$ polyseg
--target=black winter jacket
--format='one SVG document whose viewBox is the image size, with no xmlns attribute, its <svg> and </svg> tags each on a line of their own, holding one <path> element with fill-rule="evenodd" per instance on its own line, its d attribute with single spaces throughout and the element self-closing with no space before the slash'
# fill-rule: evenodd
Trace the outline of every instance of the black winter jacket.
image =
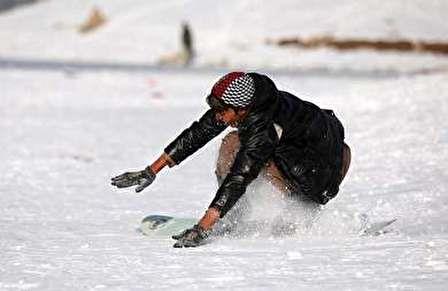
<svg viewBox="0 0 448 291">
<path fill-rule="evenodd" d="M 247 187 L 257 176 L 268 160 L 273 160 L 282 173 L 295 188 L 298 194 L 303 194 L 321 204 L 325 204 L 337 194 L 340 180 L 340 174 L 344 133 L 343 127 L 332 111 L 324 110 L 309 102 L 300 99 L 290 93 L 278 90 L 272 80 L 266 76 L 255 73 L 248 73 L 254 80 L 256 89 L 254 100 L 247 115 L 237 128 L 241 146 L 230 171 L 218 190 L 210 206 L 221 210 L 221 217 L 225 215 L 245 192 Z M 196 121 L 164 149 L 177 165 L 191 155 L 213 138 L 221 133 L 227 126 L 216 120 L 214 111 L 210 109 L 197 121 Z"/>
</svg>

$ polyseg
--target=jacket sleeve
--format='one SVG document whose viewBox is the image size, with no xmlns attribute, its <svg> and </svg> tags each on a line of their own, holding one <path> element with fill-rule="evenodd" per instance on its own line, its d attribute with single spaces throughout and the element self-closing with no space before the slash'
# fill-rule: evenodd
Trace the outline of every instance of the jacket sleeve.
<svg viewBox="0 0 448 291">
<path fill-rule="evenodd" d="M 186 129 L 173 141 L 163 150 L 176 164 L 179 164 L 189 156 L 194 153 L 212 139 L 221 133 L 227 126 L 224 124 L 216 120 L 214 112 L 210 108 L 199 120 L 192 123 L 190 127 Z"/>
<path fill-rule="evenodd" d="M 228 212 L 245 192 L 247 187 L 258 175 L 261 169 L 273 154 L 275 147 L 278 142 L 278 137 L 273 125 L 272 121 L 262 119 L 255 117 L 255 121 L 249 121 L 251 127 L 239 129 L 239 134 L 241 146 L 229 173 L 218 190 L 210 206 L 219 209 L 222 217 Z"/>
</svg>

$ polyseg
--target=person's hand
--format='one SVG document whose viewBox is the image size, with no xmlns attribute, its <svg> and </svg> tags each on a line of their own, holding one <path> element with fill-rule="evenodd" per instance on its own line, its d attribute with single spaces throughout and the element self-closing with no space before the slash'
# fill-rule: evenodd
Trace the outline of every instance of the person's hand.
<svg viewBox="0 0 448 291">
<path fill-rule="evenodd" d="M 192 228 L 184 230 L 184 231 L 177 235 L 173 235 L 172 238 L 178 241 L 173 245 L 174 248 L 191 247 L 196 247 L 205 244 L 207 238 L 209 234 L 209 232 L 205 230 L 201 227 L 198 225 L 196 225 L 192 227 Z"/>
<path fill-rule="evenodd" d="M 138 185 L 135 189 L 136 193 L 140 192 L 151 184 L 156 179 L 156 175 L 150 166 L 144 169 L 145 170 L 134 172 L 127 172 L 115 177 L 111 178 L 111 184 L 119 188 L 124 188 L 133 186 Z"/>
</svg>

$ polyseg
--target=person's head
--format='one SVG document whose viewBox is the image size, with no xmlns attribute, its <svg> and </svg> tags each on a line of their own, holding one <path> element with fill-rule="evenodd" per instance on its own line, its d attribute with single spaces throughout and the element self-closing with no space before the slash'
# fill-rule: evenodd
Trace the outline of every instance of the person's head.
<svg viewBox="0 0 448 291">
<path fill-rule="evenodd" d="M 254 81 L 250 75 L 242 72 L 232 72 L 227 74 L 215 83 L 210 93 L 207 98 L 207 102 L 212 109 L 216 112 L 216 118 L 226 124 L 236 127 L 240 121 L 244 119 L 252 103 L 255 92 L 255 86 Z"/>
</svg>

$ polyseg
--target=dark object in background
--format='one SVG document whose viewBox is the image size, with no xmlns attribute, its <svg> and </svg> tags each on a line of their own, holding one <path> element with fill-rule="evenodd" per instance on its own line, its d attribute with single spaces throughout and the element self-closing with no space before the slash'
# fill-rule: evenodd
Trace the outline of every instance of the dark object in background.
<svg viewBox="0 0 448 291">
<path fill-rule="evenodd" d="M 0 0 L 0 13 L 10 9 L 14 8 L 19 5 L 30 4 L 32 4 L 39 1 L 40 0 Z"/>
<path fill-rule="evenodd" d="M 185 65 L 189 65 L 191 63 L 194 56 L 193 39 L 193 37 L 190 26 L 187 22 L 183 22 L 182 25 L 182 33 L 181 37 L 182 41 L 182 50 L 185 55 Z"/>
</svg>

